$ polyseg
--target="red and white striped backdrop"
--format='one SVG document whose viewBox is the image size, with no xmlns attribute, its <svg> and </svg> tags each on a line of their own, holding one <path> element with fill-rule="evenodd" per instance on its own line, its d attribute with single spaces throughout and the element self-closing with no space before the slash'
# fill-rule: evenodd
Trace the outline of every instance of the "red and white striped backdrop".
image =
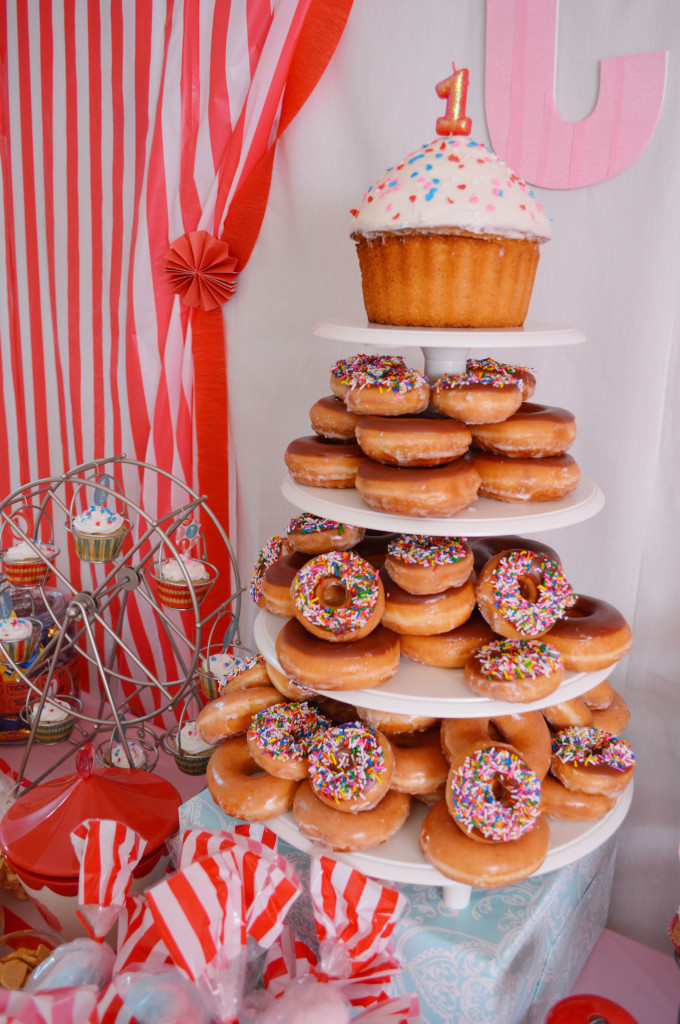
<svg viewBox="0 0 680 1024">
<path fill-rule="evenodd" d="M 258 163 L 273 156 L 281 103 L 300 33 L 311 9 L 321 19 L 318 0 L 0 0 L 0 229 L 0 366 L 4 415 L 0 414 L 0 498 L 28 481 L 53 476 L 89 460 L 123 452 L 172 473 L 198 490 L 199 460 L 196 437 L 192 318 L 164 281 L 163 256 L 175 237 L 202 228 L 219 237 L 239 186 Z M 168 479 L 149 473 L 138 494 L 148 512 L 175 507 Z M 152 627 L 143 608 L 131 627 L 142 650 Z M 260 225 L 256 217 L 253 237 L 241 243 L 245 264 Z M 352 0 L 333 0 L 343 24 Z M 213 444 L 226 452 L 227 436 L 214 438 Z M 341 26 L 328 46 L 327 61 L 342 30 Z"/>
</svg>

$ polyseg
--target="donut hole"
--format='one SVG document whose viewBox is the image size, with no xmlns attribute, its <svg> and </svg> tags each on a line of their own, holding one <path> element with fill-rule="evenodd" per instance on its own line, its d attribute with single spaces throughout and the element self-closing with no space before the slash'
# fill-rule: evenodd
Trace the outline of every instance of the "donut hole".
<svg viewBox="0 0 680 1024">
<path fill-rule="evenodd" d="M 583 619 L 588 617 L 589 613 L 585 610 L 577 606 L 573 606 L 564 610 L 561 618 L 577 619 Z"/>
<path fill-rule="evenodd" d="M 496 802 L 505 808 L 511 808 L 515 805 L 516 792 L 519 784 L 501 773 L 497 772 L 494 776 L 491 782 L 491 791 Z"/>
<path fill-rule="evenodd" d="M 538 602 L 540 598 L 538 587 L 538 582 L 533 576 L 525 575 L 518 578 L 518 586 L 521 597 L 528 603 L 533 604 Z"/>
<path fill-rule="evenodd" d="M 329 576 L 320 580 L 315 590 L 315 598 L 322 604 L 327 607 L 336 608 L 343 607 L 349 603 L 349 596 L 348 591 L 344 583 L 335 576 Z"/>
</svg>

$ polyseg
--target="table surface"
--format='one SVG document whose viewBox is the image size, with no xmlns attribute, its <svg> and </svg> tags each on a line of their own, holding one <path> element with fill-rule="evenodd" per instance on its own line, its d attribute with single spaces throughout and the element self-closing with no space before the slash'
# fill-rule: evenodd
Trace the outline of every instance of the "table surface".
<svg viewBox="0 0 680 1024">
<path fill-rule="evenodd" d="M 668 954 L 644 946 L 605 928 L 572 990 L 572 994 L 593 994 L 609 998 L 623 1007 L 641 1024 L 678 1024 L 678 1009 L 680 1005 L 680 970 L 670 949 Z M 0 903 L 5 913 L 4 931 L 24 926 L 39 927 L 42 919 L 30 903 L 0 889 Z M 161 750 L 155 771 L 174 783 L 184 802 L 205 788 L 205 776 L 189 776 L 179 771 L 173 759 Z M 32 780 L 53 762 L 55 751 L 60 755 L 66 748 L 66 744 L 50 745 L 36 743 L 31 751 L 26 772 L 27 780 Z M 22 744 L 0 746 L 0 772 L 4 774 L 6 788 L 16 775 L 23 752 Z M 76 748 L 73 746 L 73 757 L 58 771 L 61 775 L 72 771 Z"/>
</svg>

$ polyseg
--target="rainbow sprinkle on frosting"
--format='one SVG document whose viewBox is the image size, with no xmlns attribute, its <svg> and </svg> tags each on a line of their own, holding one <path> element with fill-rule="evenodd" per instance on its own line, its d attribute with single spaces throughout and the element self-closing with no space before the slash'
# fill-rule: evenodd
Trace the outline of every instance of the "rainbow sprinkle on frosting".
<svg viewBox="0 0 680 1024">
<path fill-rule="evenodd" d="M 331 720 L 319 712 L 314 706 L 304 702 L 290 702 L 269 707 L 254 714 L 247 732 L 248 740 L 254 742 L 273 758 L 284 760 L 303 760 L 307 758 L 312 745 L 319 739 L 319 735 L 332 725 Z"/>
<path fill-rule="evenodd" d="M 501 559 L 491 575 L 491 585 L 495 608 L 504 620 L 521 632 L 530 636 L 547 631 L 576 601 L 576 595 L 563 573 L 559 564 L 543 556 L 524 550 L 514 550 Z M 537 581 L 538 600 L 534 602 L 528 600 L 522 595 L 521 582 L 522 578 L 536 573 L 540 574 Z"/>
<path fill-rule="evenodd" d="M 309 534 L 328 531 L 333 531 L 337 530 L 340 534 L 344 533 L 346 528 L 345 524 L 313 515 L 314 514 L 304 512 L 299 516 L 291 519 L 287 528 L 287 534 L 296 533 Z"/>
<path fill-rule="evenodd" d="M 278 535 L 273 535 L 266 543 L 259 554 L 254 567 L 251 573 L 250 592 L 252 599 L 256 603 L 262 598 L 262 581 L 265 574 L 270 565 L 281 557 L 281 549 L 285 538 Z"/>
<path fill-rule="evenodd" d="M 357 798 L 382 775 L 385 769 L 384 756 L 374 730 L 358 722 L 350 722 L 327 729 L 309 751 L 309 780 L 316 792 L 338 803 Z"/>
<path fill-rule="evenodd" d="M 574 762 L 584 765 L 592 765 L 605 766 L 621 772 L 635 765 L 635 755 L 632 749 L 625 741 L 610 733 L 593 727 L 570 727 L 558 732 L 553 739 L 552 749 L 555 756 L 565 763 Z"/>
<path fill-rule="evenodd" d="M 405 367 L 404 357 L 396 356 L 358 354 L 350 358 L 338 360 L 331 368 L 331 376 L 336 378 L 339 383 L 349 386 L 356 373 L 374 373 L 378 376 L 384 372 Z"/>
<path fill-rule="evenodd" d="M 514 640 L 505 639 L 492 642 L 479 648 L 473 656 L 483 676 L 489 680 L 500 679 L 504 680 L 530 678 L 534 679 L 544 675 L 549 675 L 563 668 L 562 658 L 558 650 L 551 645 L 537 640 Z"/>
<path fill-rule="evenodd" d="M 473 385 L 481 385 L 500 388 L 509 387 L 521 387 L 520 375 L 527 372 L 527 368 L 499 363 L 489 357 L 481 360 L 467 359 L 465 372 L 461 374 L 445 374 L 436 382 L 435 389 L 442 391 L 451 390 Z"/>
<path fill-rule="evenodd" d="M 293 581 L 292 596 L 296 609 L 313 625 L 337 635 L 363 627 L 368 621 L 376 608 L 379 592 L 379 572 L 359 556 L 350 551 L 336 551 L 320 555 L 310 560 L 297 573 Z M 347 605 L 340 606 L 324 605 L 317 595 L 320 586 L 325 580 L 338 579 L 346 591 Z"/>
<path fill-rule="evenodd" d="M 457 563 L 464 559 L 469 551 L 464 538 L 403 534 L 390 541 L 388 545 L 388 555 L 410 565 L 417 565 L 432 566 Z"/>
<path fill-rule="evenodd" d="M 454 818 L 468 830 L 478 830 L 484 838 L 497 841 L 509 841 L 519 838 L 532 827 L 539 813 L 541 786 L 540 780 L 516 753 L 501 747 L 489 747 L 470 754 L 456 771 L 451 773 L 450 786 L 451 808 Z"/>
<path fill-rule="evenodd" d="M 517 379 L 526 374 L 535 374 L 535 369 L 519 365 L 505 364 L 498 362 L 490 357 L 478 359 L 470 358 L 466 360 L 466 373 L 474 375 L 478 377 L 493 379 L 496 375 L 504 377 L 509 375 Z"/>
</svg>

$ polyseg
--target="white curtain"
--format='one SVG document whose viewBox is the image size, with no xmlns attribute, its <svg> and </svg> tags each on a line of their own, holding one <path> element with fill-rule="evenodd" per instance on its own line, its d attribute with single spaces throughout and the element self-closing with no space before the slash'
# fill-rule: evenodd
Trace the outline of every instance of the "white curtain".
<svg viewBox="0 0 680 1024">
<path fill-rule="evenodd" d="M 641 158 L 615 178 L 580 190 L 538 191 L 555 227 L 552 241 L 543 247 L 529 318 L 573 325 L 588 337 L 582 346 L 516 353 L 516 361 L 534 366 L 538 376 L 537 400 L 572 410 L 580 432 L 572 454 L 606 494 L 605 510 L 586 522 L 541 536 L 561 553 L 566 573 L 577 590 L 613 602 L 631 622 L 635 637 L 632 654 L 612 671 L 611 681 L 631 706 L 632 720 L 625 736 L 638 755 L 633 806 L 621 830 L 610 920 L 613 929 L 670 953 L 666 926 L 680 902 L 680 795 L 677 726 L 680 715 L 680 564 L 675 524 L 680 512 L 678 477 L 678 266 L 680 227 L 680 130 L 678 126 L 680 29 L 676 0 L 570 0 L 560 8 L 556 97 L 563 118 L 585 118 L 596 102 L 600 58 L 661 49 L 670 50 L 667 90 L 660 122 Z M 315 400 L 328 393 L 328 367 L 352 349 L 311 338 L 310 330 L 320 319 L 363 316 L 358 265 L 350 237 L 350 210 L 386 167 L 435 135 L 435 120 L 445 112 L 434 85 L 450 73 L 452 61 L 470 71 L 467 112 L 473 119 L 472 138 L 489 142 L 484 114 L 485 4 L 478 0 L 356 0 L 344 36 L 325 77 L 279 147 L 269 205 L 256 250 L 230 309 L 229 379 L 240 564 L 246 578 L 260 548 L 273 533 L 281 533 L 294 511 L 280 496 L 284 449 L 290 439 L 310 432 L 308 410 Z M 419 351 L 401 350 L 414 365 L 423 366 Z M 247 604 L 243 632 L 248 637 L 254 614 Z"/>
</svg>

